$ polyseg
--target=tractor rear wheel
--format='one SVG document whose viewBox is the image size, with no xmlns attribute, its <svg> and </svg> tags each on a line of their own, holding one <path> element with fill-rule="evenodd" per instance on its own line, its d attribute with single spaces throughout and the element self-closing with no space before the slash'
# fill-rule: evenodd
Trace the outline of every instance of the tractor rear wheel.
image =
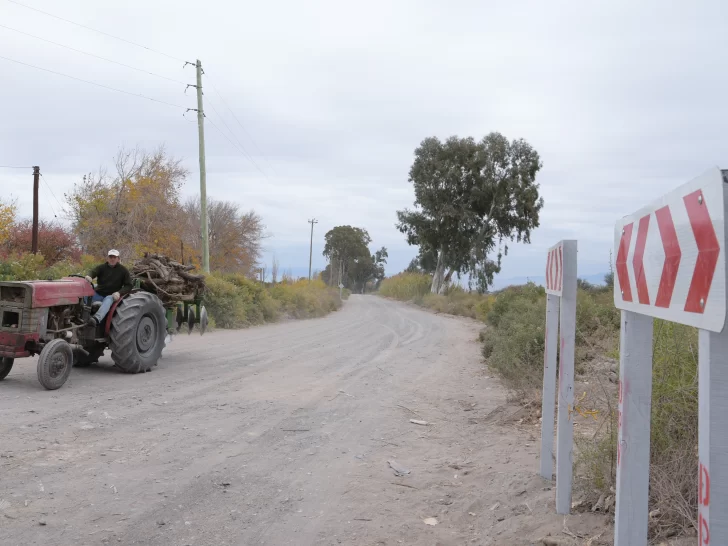
<svg viewBox="0 0 728 546">
<path fill-rule="evenodd" d="M 153 294 L 146 292 L 136 292 L 123 300 L 117 308 L 111 322 L 110 333 L 110 345 L 112 359 L 119 368 L 126 373 L 148 372 L 155 366 L 165 345 L 166 329 L 167 324 L 165 311 L 160 300 Z"/>
<path fill-rule="evenodd" d="M 37 371 L 38 379 L 42 386 L 49 390 L 55 390 L 61 387 L 66 381 L 70 375 L 73 364 L 73 352 L 70 345 L 64 339 L 53 339 L 44 346 L 40 354 L 37 366 Z"/>
<path fill-rule="evenodd" d="M 3 357 L 0 361 L 0 381 L 4 379 L 8 375 L 12 368 L 14 363 L 14 358 L 7 357 Z"/>
</svg>

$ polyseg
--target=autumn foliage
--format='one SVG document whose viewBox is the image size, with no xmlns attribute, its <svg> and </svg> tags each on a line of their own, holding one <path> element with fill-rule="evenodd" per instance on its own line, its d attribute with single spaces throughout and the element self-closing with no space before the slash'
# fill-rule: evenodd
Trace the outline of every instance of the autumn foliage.
<svg viewBox="0 0 728 546">
<path fill-rule="evenodd" d="M 8 240 L 14 228 L 16 217 L 17 208 L 15 202 L 7 202 L 0 199 L 0 245 L 4 245 Z"/>
<path fill-rule="evenodd" d="M 72 231 L 56 222 L 51 223 L 40 219 L 38 229 L 38 251 L 49 265 L 62 261 L 72 261 L 77 262 L 81 256 L 81 251 L 75 236 Z M 13 229 L 2 247 L 4 255 L 19 255 L 31 248 L 32 244 L 32 220 L 23 220 L 16 223 Z"/>
<path fill-rule="evenodd" d="M 146 252 L 164 254 L 186 262 L 201 263 L 200 205 L 198 198 L 182 203 L 181 188 L 189 173 L 181 164 L 180 160 L 168 156 L 164 148 L 160 148 L 151 153 L 138 149 L 120 151 L 115 160 L 113 175 L 104 170 L 86 176 L 65 196 L 74 231 L 84 253 L 102 257 L 110 247 L 119 249 L 124 260 L 132 260 Z M 236 203 L 211 199 L 207 202 L 210 243 L 210 263 L 212 271 L 233 272 L 251 276 L 261 255 L 262 219 L 253 212 L 242 213 Z"/>
</svg>

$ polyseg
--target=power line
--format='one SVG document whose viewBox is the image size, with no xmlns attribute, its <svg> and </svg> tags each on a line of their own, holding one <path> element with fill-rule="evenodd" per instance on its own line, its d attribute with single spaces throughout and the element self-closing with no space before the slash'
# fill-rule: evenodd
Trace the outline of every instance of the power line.
<svg viewBox="0 0 728 546">
<path fill-rule="evenodd" d="M 213 128 L 214 128 L 234 147 L 245 159 L 249 159 L 247 155 L 245 155 L 237 145 L 232 141 L 228 135 L 224 132 L 207 116 L 204 116 Z"/>
<path fill-rule="evenodd" d="M 219 113 L 214 106 L 212 102 L 208 101 L 207 104 L 211 106 L 213 110 L 220 119 L 224 125 L 233 136 L 238 143 L 244 154 L 253 164 L 258 170 L 270 182 L 270 180 L 267 175 L 259 166 L 248 152 L 234 133 L 229 127 L 222 116 Z"/>
<path fill-rule="evenodd" d="M 48 195 L 46 189 L 42 186 L 41 185 L 42 190 L 43 188 L 44 196 L 46 196 L 46 199 L 55 219 L 57 220 L 57 215 L 50 201 L 50 199 L 47 199 Z M 48 184 L 44 182 L 46 185 L 48 188 Z"/>
<path fill-rule="evenodd" d="M 1 59 L 54 74 L 62 76 L 88 84 L 140 98 L 186 110 L 187 108 L 183 106 L 152 98 L 144 95 L 131 92 L 108 86 L 95 82 L 83 79 L 63 73 L 40 67 L 2 56 L 0 56 Z"/>
<path fill-rule="evenodd" d="M 185 85 L 185 82 L 171 78 L 152 72 L 110 59 L 63 44 L 38 36 L 13 28 L 0 24 L 0 27 L 39 40 L 61 47 L 114 64 L 154 76 L 166 80 L 179 84 Z"/>
<path fill-rule="evenodd" d="M 32 167 L 28 166 L 14 166 L 0 165 L 0 168 L 17 169 L 32 169 Z"/>
<path fill-rule="evenodd" d="M 210 81 L 210 85 L 218 97 L 225 106 L 241 128 L 251 141 L 260 155 L 265 159 L 269 166 L 273 170 L 274 174 L 277 174 L 275 170 L 258 146 L 256 142 L 251 135 L 250 135 L 229 106 L 218 91 L 216 87 L 209 78 L 209 74 L 207 77 L 208 81 Z"/>
<path fill-rule="evenodd" d="M 7 0 L 7 1 L 17 5 L 57 19 L 77 26 L 126 43 L 166 57 L 177 61 L 184 62 L 184 60 L 168 54 L 137 43 L 105 32 L 64 18 L 42 10 L 27 5 L 17 1 L 18 0 Z"/>
<path fill-rule="evenodd" d="M 240 152 L 243 157 L 247 159 L 252 159 L 245 154 L 229 137 L 226 133 L 224 133 L 207 115 L 205 117 L 212 127 L 216 129 L 238 152 Z M 266 174 L 258 166 L 258 169 L 266 178 L 270 183 L 270 180 Z M 257 166 L 253 160 L 253 164 Z"/>
<path fill-rule="evenodd" d="M 43 173 L 40 173 L 41 178 L 51 194 L 58 205 L 60 210 L 62 210 L 63 206 L 57 198 L 54 193 L 44 176 Z M 55 216 L 55 211 L 54 214 Z"/>
</svg>

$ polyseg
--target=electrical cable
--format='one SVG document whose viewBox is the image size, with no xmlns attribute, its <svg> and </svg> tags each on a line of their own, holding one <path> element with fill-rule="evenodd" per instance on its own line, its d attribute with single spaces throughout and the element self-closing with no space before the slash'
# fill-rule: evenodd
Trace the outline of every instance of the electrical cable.
<svg viewBox="0 0 728 546">
<path fill-rule="evenodd" d="M 248 158 L 230 138 L 227 134 L 222 131 L 208 116 L 205 116 L 209 124 L 219 132 L 240 154 L 246 159 Z"/>
<path fill-rule="evenodd" d="M 89 56 L 111 63 L 131 69 L 182 85 L 186 85 L 187 83 L 152 72 L 110 59 L 63 44 L 13 28 L 0 24 L 0 28 L 4 28 L 35 39 L 39 40 Z"/>
<path fill-rule="evenodd" d="M 59 210 L 63 210 L 63 206 L 57 198 L 54 193 L 50 185 L 45 178 L 43 174 L 44 173 L 39 173 L 41 177 L 41 178 L 51 194 L 58 205 L 59 206 Z M 51 205 L 52 211 L 53 209 Z M 54 211 L 54 215 L 55 217 L 55 213 Z"/>
<path fill-rule="evenodd" d="M 253 138 L 248 132 L 232 110 L 219 92 L 214 84 L 210 79 L 208 74 L 205 74 L 213 90 L 221 101 L 225 106 L 243 131 L 248 137 L 251 141 L 260 155 L 264 158 L 273 172 L 278 176 L 273 167 L 258 146 L 256 142 Z"/>
<path fill-rule="evenodd" d="M 63 73 L 40 67 L 20 61 L 2 56 L 0 56 L 1 59 L 54 74 L 62 76 L 88 84 L 140 98 L 186 110 L 186 107 L 157 99 L 152 98 L 144 95 L 131 92 L 112 87 L 92 81 L 86 80 Z"/>
<path fill-rule="evenodd" d="M 235 143 L 230 139 L 228 135 L 221 130 L 207 115 L 205 117 L 212 127 L 216 129 L 245 159 L 251 159 L 246 155 L 245 155 Z M 266 178 L 270 183 L 270 180 L 264 172 L 259 170 Z"/>
<path fill-rule="evenodd" d="M 99 30 L 73 21 L 33 7 L 17 1 L 18 0 L 5 0 L 17 5 L 43 14 L 60 20 L 103 35 L 149 51 L 169 58 L 178 61 L 185 62 L 184 60 L 168 54 L 120 37 Z"/>
<path fill-rule="evenodd" d="M 214 106 L 212 102 L 208 101 L 207 104 L 212 107 L 212 108 L 215 113 L 220 119 L 224 125 L 230 133 L 235 139 L 238 143 L 240 148 L 244 154 L 253 164 L 261 174 L 263 174 L 270 183 L 270 180 L 266 173 L 264 172 L 245 148 L 237 137 L 227 124 L 224 119 L 219 113 Z"/>
<path fill-rule="evenodd" d="M 57 221 L 58 217 L 50 201 L 50 199 L 48 199 L 48 195 L 45 187 L 41 186 L 42 191 L 44 192 L 44 196 L 46 197 L 46 201 L 51 209 L 52 212 L 55 220 Z M 47 187 L 47 182 L 46 185 Z"/>
</svg>

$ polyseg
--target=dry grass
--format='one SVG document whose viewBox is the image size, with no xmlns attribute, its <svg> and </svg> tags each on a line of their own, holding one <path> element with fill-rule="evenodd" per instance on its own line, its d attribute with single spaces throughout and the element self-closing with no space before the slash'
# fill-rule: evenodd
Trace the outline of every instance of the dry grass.
<svg viewBox="0 0 728 546">
<path fill-rule="evenodd" d="M 652 515 L 650 519 L 650 536 L 655 540 L 693 532 L 696 526 L 698 455 L 697 449 L 698 431 L 697 384 L 697 334 L 696 329 L 656 320 L 653 344 L 653 381 L 651 427 L 651 457 L 649 511 Z M 600 417 L 593 434 L 577 436 L 577 474 L 582 477 L 587 500 L 593 504 L 601 495 L 610 495 L 615 484 L 617 435 L 616 418 L 617 410 L 617 389 L 608 377 L 613 372 L 588 368 L 582 378 L 601 387 L 593 392 L 591 403 L 600 410 Z"/>
</svg>

